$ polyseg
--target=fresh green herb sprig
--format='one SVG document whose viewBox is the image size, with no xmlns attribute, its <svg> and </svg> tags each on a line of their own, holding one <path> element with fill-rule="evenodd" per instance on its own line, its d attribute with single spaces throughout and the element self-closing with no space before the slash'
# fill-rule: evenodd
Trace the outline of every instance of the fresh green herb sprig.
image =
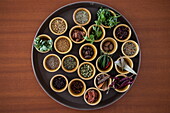
<svg viewBox="0 0 170 113">
<path fill-rule="evenodd" d="M 100 27 L 98 26 L 94 26 L 93 25 L 92 30 L 90 35 L 94 35 L 95 40 L 99 39 L 102 35 L 103 33 Z"/>
<path fill-rule="evenodd" d="M 97 13 L 97 15 L 98 19 L 94 22 L 98 25 L 102 25 L 101 24 L 112 27 L 118 24 L 120 22 L 117 21 L 118 19 L 121 15 L 116 15 L 118 14 L 114 15 L 109 11 L 109 9 L 100 8 Z"/>
<path fill-rule="evenodd" d="M 94 40 L 94 35 L 93 35 L 88 36 L 90 37 L 86 36 L 83 38 L 86 39 L 88 42 L 89 40 L 92 45 L 93 43 L 95 39 Z"/>
<path fill-rule="evenodd" d="M 44 40 L 38 37 L 37 36 L 34 40 L 34 47 L 38 49 L 39 51 L 44 52 L 50 50 L 52 50 L 53 41 L 51 40 Z"/>
</svg>

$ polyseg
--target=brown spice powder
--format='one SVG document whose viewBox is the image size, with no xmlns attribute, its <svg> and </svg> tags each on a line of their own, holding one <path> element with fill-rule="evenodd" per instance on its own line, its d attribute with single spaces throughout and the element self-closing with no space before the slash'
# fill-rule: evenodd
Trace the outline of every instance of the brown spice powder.
<svg viewBox="0 0 170 113">
<path fill-rule="evenodd" d="M 56 43 L 56 48 L 61 52 L 65 52 L 69 50 L 70 46 L 70 44 L 68 40 L 63 38 L 61 39 L 59 39 Z"/>
</svg>

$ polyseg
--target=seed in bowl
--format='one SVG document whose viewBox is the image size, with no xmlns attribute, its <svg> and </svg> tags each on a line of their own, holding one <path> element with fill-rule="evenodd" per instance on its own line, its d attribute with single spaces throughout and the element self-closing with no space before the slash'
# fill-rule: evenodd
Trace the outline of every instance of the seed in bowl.
<svg viewBox="0 0 170 113">
<path fill-rule="evenodd" d="M 82 49 L 82 55 L 85 59 L 89 59 L 92 58 L 93 54 L 94 56 L 94 51 L 92 47 L 88 46 L 84 46 Z"/>
<path fill-rule="evenodd" d="M 66 25 L 64 21 L 60 19 L 56 19 L 52 21 L 51 26 L 52 30 L 56 33 L 63 33 L 66 29 Z"/>
<path fill-rule="evenodd" d="M 70 46 L 70 44 L 68 40 L 64 38 L 59 39 L 56 43 L 56 48 L 61 52 L 65 52 L 69 50 Z"/>
<path fill-rule="evenodd" d="M 117 28 L 115 32 L 116 37 L 121 40 L 124 40 L 128 37 L 129 33 L 129 28 L 124 26 L 121 26 Z"/>
<path fill-rule="evenodd" d="M 52 84 L 54 87 L 55 88 L 58 90 L 63 89 L 64 88 L 66 84 L 66 79 L 65 81 L 64 77 L 60 76 L 58 76 L 54 78 L 52 82 Z"/>
<path fill-rule="evenodd" d="M 108 41 L 107 41 L 103 43 L 102 47 L 105 52 L 111 52 L 114 48 L 114 44 L 112 42 Z"/>
<path fill-rule="evenodd" d="M 71 84 L 71 90 L 72 90 L 74 94 L 78 94 L 82 92 L 83 88 L 84 87 L 82 82 L 77 80 L 75 82 L 74 80 Z"/>
<path fill-rule="evenodd" d="M 66 70 L 71 70 L 75 68 L 77 64 L 76 59 L 70 56 L 71 57 L 66 57 L 63 62 L 64 68 L 68 69 Z"/>
<path fill-rule="evenodd" d="M 127 42 L 124 46 L 123 49 L 124 53 L 128 56 L 131 56 L 135 54 L 137 50 L 137 48 L 135 44 L 131 42 Z"/>
<path fill-rule="evenodd" d="M 84 10 L 80 10 L 76 13 L 75 17 L 76 21 L 80 24 L 84 24 L 88 22 L 89 18 L 89 14 L 85 11 Z"/>
<path fill-rule="evenodd" d="M 85 77 L 83 78 L 88 78 L 92 76 L 93 74 L 93 70 L 92 66 L 88 64 L 85 64 L 80 67 L 80 72 L 81 76 Z"/>
</svg>

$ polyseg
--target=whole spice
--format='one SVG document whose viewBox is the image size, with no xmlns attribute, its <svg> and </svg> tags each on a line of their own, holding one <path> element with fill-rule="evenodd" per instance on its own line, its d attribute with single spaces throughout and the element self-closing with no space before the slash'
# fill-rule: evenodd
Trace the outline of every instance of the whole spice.
<svg viewBox="0 0 170 113">
<path fill-rule="evenodd" d="M 83 57 L 86 59 L 89 59 L 93 57 L 94 53 L 94 51 L 92 47 L 90 46 L 85 46 L 82 48 L 82 52 L 81 52 Z"/>
<path fill-rule="evenodd" d="M 110 76 L 111 75 L 102 74 L 98 76 L 97 75 L 96 82 L 97 86 L 99 89 L 103 89 L 105 92 L 109 87 L 109 82 L 110 78 L 109 80 Z"/>
<path fill-rule="evenodd" d="M 87 23 L 89 19 L 89 15 L 86 11 L 82 10 L 81 10 L 77 12 L 75 16 L 76 21 L 81 24 L 83 24 Z"/>
<path fill-rule="evenodd" d="M 112 42 L 108 41 L 107 41 L 103 43 L 102 47 L 104 51 L 109 53 L 110 52 L 114 49 L 114 46 Z"/>
<path fill-rule="evenodd" d="M 98 100 L 99 96 L 98 92 L 96 90 L 92 89 L 88 90 L 85 96 L 85 100 L 86 99 L 88 103 L 94 103 Z"/>
<path fill-rule="evenodd" d="M 70 46 L 70 44 L 68 40 L 64 38 L 59 39 L 56 43 L 56 48 L 61 52 L 65 52 L 69 50 Z"/>
<path fill-rule="evenodd" d="M 84 87 L 82 82 L 78 81 L 73 81 L 71 84 L 71 88 L 73 92 L 73 93 L 78 94 L 82 92 L 83 88 Z"/>
<path fill-rule="evenodd" d="M 116 29 L 115 34 L 118 39 L 123 40 L 127 38 L 129 34 L 129 28 L 124 26 L 121 26 Z"/>
<path fill-rule="evenodd" d="M 106 54 L 102 55 L 101 55 L 98 61 L 98 67 L 102 70 L 107 70 L 111 65 L 111 61 L 110 57 Z"/>
<path fill-rule="evenodd" d="M 51 26 L 52 30 L 56 33 L 61 33 L 65 31 L 66 29 L 66 25 L 64 21 L 60 19 L 54 19 L 56 20 L 52 21 Z"/>
<path fill-rule="evenodd" d="M 113 87 L 117 89 L 121 89 L 127 86 L 128 85 L 133 83 L 133 81 L 132 77 L 126 77 L 120 76 L 118 77 L 114 77 L 114 81 L 110 84 L 110 87 Z"/>
<path fill-rule="evenodd" d="M 127 42 L 124 46 L 123 49 L 124 53 L 128 56 L 131 56 L 135 54 L 137 50 L 137 48 L 135 44 L 131 42 Z"/>
<path fill-rule="evenodd" d="M 71 70 L 75 68 L 77 64 L 76 59 L 70 56 L 71 57 L 66 57 L 63 62 L 64 68 L 68 69 L 66 70 Z"/>
<path fill-rule="evenodd" d="M 80 73 L 83 77 L 87 78 L 92 76 L 93 74 L 93 70 L 92 66 L 88 64 L 85 64 L 81 66 L 80 69 Z"/>
<path fill-rule="evenodd" d="M 55 88 L 59 90 L 64 88 L 66 84 L 66 80 L 64 78 L 60 76 L 56 77 L 55 77 L 52 82 L 52 84 Z"/>
<path fill-rule="evenodd" d="M 71 35 L 73 40 L 77 42 L 81 41 L 85 38 L 82 38 L 86 35 L 85 31 L 84 31 L 80 29 L 75 29 L 73 30 Z"/>
<path fill-rule="evenodd" d="M 43 37 L 39 38 L 41 37 L 36 37 L 34 40 L 34 47 L 38 49 L 39 51 L 44 52 L 50 50 L 52 50 L 53 41 L 46 38 L 47 37 Z"/>
<path fill-rule="evenodd" d="M 53 70 L 57 68 L 58 68 L 59 64 L 59 59 L 57 57 L 53 56 L 49 56 L 46 61 L 45 64 L 48 69 Z"/>
</svg>

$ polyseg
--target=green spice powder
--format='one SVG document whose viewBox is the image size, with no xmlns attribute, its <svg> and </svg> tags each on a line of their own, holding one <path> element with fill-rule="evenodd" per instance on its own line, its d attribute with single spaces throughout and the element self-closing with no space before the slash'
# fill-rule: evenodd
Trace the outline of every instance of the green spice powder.
<svg viewBox="0 0 170 113">
<path fill-rule="evenodd" d="M 80 73 L 83 77 L 87 78 L 92 76 L 93 72 L 92 66 L 88 64 L 85 64 L 81 66 L 80 69 Z"/>
<path fill-rule="evenodd" d="M 69 57 L 65 58 L 63 64 L 64 66 L 67 70 L 71 70 L 75 68 L 77 64 L 76 59 L 72 57 Z"/>
</svg>

